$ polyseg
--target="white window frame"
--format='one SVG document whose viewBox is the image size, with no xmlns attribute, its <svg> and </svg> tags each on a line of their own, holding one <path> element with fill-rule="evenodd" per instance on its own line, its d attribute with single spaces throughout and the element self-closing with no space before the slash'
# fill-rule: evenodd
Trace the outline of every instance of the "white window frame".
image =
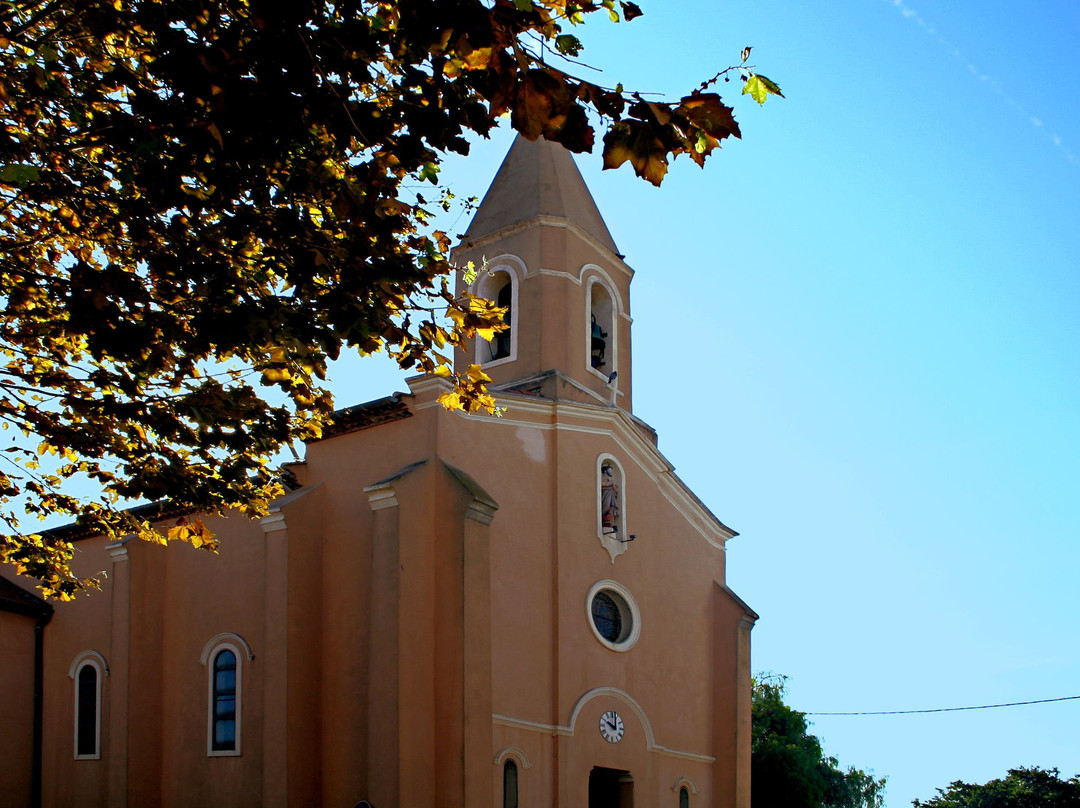
<svg viewBox="0 0 1080 808">
<path fill-rule="evenodd" d="M 109 674 L 108 666 L 103 656 L 98 651 L 86 650 L 77 655 L 69 670 L 68 676 L 74 681 L 73 722 L 73 756 L 75 760 L 101 760 L 102 708 L 104 677 Z M 95 691 L 94 742 L 94 752 L 87 754 L 79 754 L 80 692 L 79 676 L 85 667 L 92 667 L 96 673 Z"/>
<path fill-rule="evenodd" d="M 200 659 L 201 664 L 207 668 L 207 757 L 230 757 L 242 755 L 243 677 L 244 660 L 251 661 L 254 657 L 249 646 L 243 638 L 238 635 L 228 633 L 217 635 L 206 644 Z M 227 650 L 233 653 L 236 661 L 235 684 L 235 743 L 233 749 L 223 750 L 214 750 L 213 745 L 215 711 L 214 668 L 218 654 Z"/>
<path fill-rule="evenodd" d="M 604 579 L 593 584 L 588 593 L 585 600 L 586 619 L 595 638 L 608 649 L 618 652 L 624 652 L 632 649 L 640 637 L 641 629 L 641 614 L 636 602 L 627 588 L 620 583 L 610 579 Z M 601 591 L 615 593 L 627 608 L 631 624 L 629 630 L 623 638 L 614 642 L 601 635 L 594 622 L 592 611 L 592 603 L 595 595 Z"/>
</svg>

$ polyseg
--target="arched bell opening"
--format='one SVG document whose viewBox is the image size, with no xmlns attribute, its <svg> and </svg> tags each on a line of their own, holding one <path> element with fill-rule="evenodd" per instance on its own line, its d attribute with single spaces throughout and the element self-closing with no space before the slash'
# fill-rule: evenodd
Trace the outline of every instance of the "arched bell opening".
<svg viewBox="0 0 1080 808">
<path fill-rule="evenodd" d="M 493 301 L 498 306 L 507 310 L 502 319 L 510 327 L 496 333 L 492 340 L 477 339 L 477 362 L 482 365 L 505 360 L 510 361 L 516 357 L 517 336 L 515 326 L 515 311 L 517 302 L 516 285 L 513 274 L 508 271 L 496 269 L 487 274 L 477 285 L 476 295 Z"/>
<path fill-rule="evenodd" d="M 611 294 L 604 283 L 595 278 L 589 283 L 588 302 L 589 319 L 587 325 L 589 338 L 587 342 L 588 348 L 587 367 L 607 379 L 617 370 L 615 305 Z"/>
</svg>

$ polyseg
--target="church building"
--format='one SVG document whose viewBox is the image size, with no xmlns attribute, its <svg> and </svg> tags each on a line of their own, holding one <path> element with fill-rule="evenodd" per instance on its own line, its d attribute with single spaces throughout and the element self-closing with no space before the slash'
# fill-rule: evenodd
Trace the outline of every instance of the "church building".
<svg viewBox="0 0 1080 808">
<path fill-rule="evenodd" d="M 725 544 L 735 536 L 681 481 L 658 449 L 656 432 L 632 413 L 631 276 L 569 153 L 556 144 L 516 139 L 453 258 L 485 266 L 470 288 L 460 276 L 457 286 L 507 306 L 510 330 L 456 352 L 455 365 L 482 364 L 503 417 L 447 412 L 437 401 L 447 382 L 434 376 L 409 379 L 409 391 L 348 408 L 291 469 L 296 485 L 259 522 L 237 517 L 206 520 L 222 541 L 218 556 L 178 544 L 165 548 L 135 540 L 112 542 L 71 529 L 80 574 L 106 573 L 101 591 L 69 603 L 47 604 L 29 593 L 33 583 L 0 570 L 0 807 L 154 806 L 455 808 L 750 808 L 750 633 L 757 615 L 725 585 Z"/>
</svg>

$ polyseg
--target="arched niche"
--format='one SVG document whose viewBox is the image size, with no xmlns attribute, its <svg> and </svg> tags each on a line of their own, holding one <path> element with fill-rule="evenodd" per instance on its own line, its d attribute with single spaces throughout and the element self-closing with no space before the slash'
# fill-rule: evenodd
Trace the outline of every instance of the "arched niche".
<svg viewBox="0 0 1080 808">
<path fill-rule="evenodd" d="M 612 561 L 619 555 L 626 551 L 633 538 L 627 529 L 627 502 L 625 476 L 620 462 L 611 454 L 604 453 L 598 456 L 596 463 L 596 472 L 597 486 L 596 492 L 597 536 L 601 544 L 609 551 Z"/>
</svg>

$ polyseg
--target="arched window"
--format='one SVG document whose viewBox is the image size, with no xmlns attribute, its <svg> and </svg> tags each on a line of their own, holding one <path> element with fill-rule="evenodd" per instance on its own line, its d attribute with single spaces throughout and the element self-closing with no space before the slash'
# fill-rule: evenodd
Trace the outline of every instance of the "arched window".
<svg viewBox="0 0 1080 808">
<path fill-rule="evenodd" d="M 77 655 L 70 666 L 68 673 L 74 684 L 74 759 L 98 760 L 101 756 L 101 726 L 103 681 L 109 674 L 109 668 L 103 656 L 96 651 L 86 650 Z"/>
<path fill-rule="evenodd" d="M 213 657 L 211 693 L 211 743 L 210 747 L 212 752 L 236 752 L 238 747 L 237 742 L 238 738 L 237 725 L 239 701 L 238 674 L 238 661 L 236 653 L 228 647 L 217 652 Z"/>
<path fill-rule="evenodd" d="M 241 754 L 243 691 L 243 663 L 254 659 L 254 655 L 244 638 L 232 633 L 223 633 L 215 636 L 205 645 L 200 661 L 208 670 L 208 693 L 207 754 L 211 756 L 235 756 Z"/>
<path fill-rule="evenodd" d="M 101 678 L 102 672 L 96 660 L 87 659 L 78 666 L 75 675 L 75 759 L 100 759 Z"/>
<path fill-rule="evenodd" d="M 589 368 L 607 378 L 617 369 L 615 313 L 614 301 L 605 284 L 595 278 L 589 283 L 588 302 L 589 319 L 587 326 L 589 335 L 587 364 Z"/>
<path fill-rule="evenodd" d="M 690 804 L 690 797 L 688 788 L 684 786 L 679 789 L 679 808 L 689 808 Z"/>
<path fill-rule="evenodd" d="M 513 308 L 512 303 L 512 284 L 508 281 L 500 288 L 496 297 L 496 302 L 499 307 L 505 308 L 504 321 L 507 325 L 512 327 Z M 508 358 L 511 354 L 511 327 L 503 331 L 497 333 L 493 342 L 493 354 L 492 359 Z"/>
<path fill-rule="evenodd" d="M 477 360 L 481 365 L 497 361 L 513 359 L 516 355 L 516 334 L 514 326 L 516 303 L 516 288 L 513 274 L 505 269 L 496 269 L 484 276 L 477 285 L 476 292 L 479 296 L 492 300 L 500 307 L 505 308 L 504 321 L 510 327 L 497 333 L 491 341 L 477 339 Z"/>
<path fill-rule="evenodd" d="M 503 768 L 503 808 L 518 808 L 519 804 L 518 791 L 518 770 L 516 762 L 512 758 L 505 761 Z"/>
</svg>

